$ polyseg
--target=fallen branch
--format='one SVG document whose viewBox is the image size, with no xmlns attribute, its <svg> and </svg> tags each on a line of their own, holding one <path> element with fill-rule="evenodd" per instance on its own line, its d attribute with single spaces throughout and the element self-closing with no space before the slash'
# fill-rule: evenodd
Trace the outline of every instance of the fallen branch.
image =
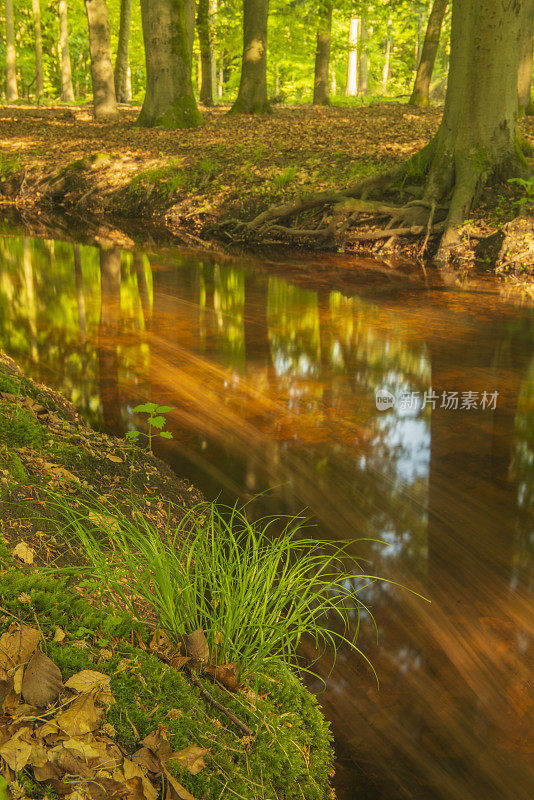
<svg viewBox="0 0 534 800">
<path fill-rule="evenodd" d="M 208 701 L 212 705 L 224 714 L 247 736 L 253 736 L 253 731 L 244 723 L 240 720 L 227 708 L 216 700 L 204 687 L 195 673 L 191 671 L 190 675 L 192 683 L 199 689 L 201 693 Z"/>
</svg>

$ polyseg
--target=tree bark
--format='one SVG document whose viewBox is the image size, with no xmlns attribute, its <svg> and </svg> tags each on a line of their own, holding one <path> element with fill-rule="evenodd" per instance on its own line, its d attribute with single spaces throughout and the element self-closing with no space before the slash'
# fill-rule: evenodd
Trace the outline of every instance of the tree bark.
<svg viewBox="0 0 534 800">
<path fill-rule="evenodd" d="M 190 49 L 187 25 L 186 4 L 185 0 L 141 0 L 141 9 L 146 62 L 147 84 L 145 98 L 138 122 L 142 125 L 150 127 L 157 126 L 168 128 L 195 127 L 199 125 L 202 119 L 197 107 L 192 84 Z"/>
<path fill-rule="evenodd" d="M 65 102 L 73 102 L 75 98 L 73 89 L 68 30 L 68 19 L 67 0 L 59 0 L 58 6 L 59 20 L 59 50 L 61 70 L 61 87 L 62 85 L 61 99 Z"/>
<path fill-rule="evenodd" d="M 269 5 L 269 0 L 244 0 L 243 9 L 243 51 L 240 83 L 238 97 L 230 112 L 234 114 L 244 114 L 267 113 L 271 111 L 267 96 L 266 66 L 267 62 L 267 28 Z"/>
<path fill-rule="evenodd" d="M 16 55 L 14 25 L 14 17 L 13 0 L 6 0 L 5 14 L 6 16 L 6 96 L 8 102 L 15 102 L 18 98 L 17 80 L 16 69 Z"/>
<path fill-rule="evenodd" d="M 116 98 L 119 103 L 128 103 L 128 78 L 129 56 L 129 46 L 131 22 L 131 18 L 132 0 L 121 0 L 120 11 L 120 17 L 118 41 L 114 72 L 114 81 Z"/>
<path fill-rule="evenodd" d="M 98 349 L 100 380 L 100 396 L 106 432 L 111 435 L 121 436 L 124 432 L 124 427 L 121 415 L 121 402 L 119 384 L 119 366 L 117 346 L 121 315 L 120 300 L 121 278 L 121 250 L 117 247 L 102 247 L 100 251 L 101 297 L 101 307 L 98 337 Z"/>
<path fill-rule="evenodd" d="M 519 55 L 518 86 L 519 116 L 534 114 L 534 104 L 531 98 L 532 70 L 533 70 L 533 39 L 534 33 L 532 19 L 529 26 L 527 23 L 522 30 Z M 534 0 L 530 0 L 532 8 L 534 6 Z"/>
<path fill-rule="evenodd" d="M 435 61 L 438 50 L 442 24 L 449 0 L 434 0 L 429 18 L 424 42 L 412 93 L 409 104 L 421 107 L 429 106 L 429 90 Z"/>
<path fill-rule="evenodd" d="M 317 34 L 317 43 L 315 59 L 315 69 L 314 86 L 313 105 L 330 105 L 330 89 L 329 74 L 333 4 L 331 0 L 326 0 L 322 5 L 319 11 L 319 26 Z"/>
<path fill-rule="evenodd" d="M 32 5 L 34 32 L 35 62 L 35 69 L 36 79 L 35 86 L 36 96 L 38 100 L 42 97 L 44 90 L 43 56 L 40 0 L 32 0 Z"/>
<path fill-rule="evenodd" d="M 358 94 L 363 95 L 367 95 L 368 83 L 368 65 L 367 44 L 369 36 L 369 30 L 367 16 L 363 14 L 360 21 L 360 35 L 358 45 Z"/>
<path fill-rule="evenodd" d="M 197 25 L 201 58 L 201 74 L 200 101 L 206 106 L 212 106 L 214 103 L 214 80 L 215 72 L 214 65 L 215 55 L 213 45 L 213 36 L 214 20 L 217 8 L 216 0 L 198 0 Z"/>
<path fill-rule="evenodd" d="M 85 4 L 88 20 L 94 112 L 95 119 L 99 121 L 111 121 L 118 117 L 117 111 L 111 53 L 109 18 L 106 0 L 85 0 Z"/>
<path fill-rule="evenodd" d="M 351 18 L 349 30 L 349 49 L 347 69 L 347 73 L 346 96 L 353 97 L 357 95 L 358 87 L 358 45 L 360 22 L 359 18 Z"/>
<path fill-rule="evenodd" d="M 385 96 L 387 93 L 387 87 L 389 78 L 391 50 L 391 31 L 392 19 L 391 16 L 388 20 L 387 31 L 387 35 L 385 47 L 385 55 L 382 73 L 382 92 Z"/>
<path fill-rule="evenodd" d="M 425 197 L 429 202 L 446 198 L 452 192 L 442 245 L 447 246 L 456 241 L 454 230 L 464 220 L 475 197 L 485 183 L 492 177 L 505 178 L 526 171 L 526 162 L 520 151 L 517 127 L 517 82 L 520 35 L 524 24 L 532 24 L 530 1 L 518 0 L 510 4 L 509 0 L 453 0 L 450 67 L 444 113 L 439 129 L 433 140 L 418 156 L 421 165 L 426 161 L 429 166 L 426 182 Z"/>
</svg>

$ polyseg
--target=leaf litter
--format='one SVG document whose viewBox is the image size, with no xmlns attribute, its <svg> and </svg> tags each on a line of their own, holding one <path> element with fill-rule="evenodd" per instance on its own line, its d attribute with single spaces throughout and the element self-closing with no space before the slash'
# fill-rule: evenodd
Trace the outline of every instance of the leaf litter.
<svg viewBox="0 0 534 800">
<path fill-rule="evenodd" d="M 17 781 L 17 773 L 23 771 L 37 783 L 50 787 L 58 796 L 73 800 L 156 800 L 159 796 L 167 800 L 196 800 L 168 770 L 168 761 L 175 760 L 194 776 L 206 766 L 204 758 L 209 751 L 193 744 L 173 753 L 166 727 L 161 724 L 141 741 L 141 746 L 132 754 L 126 753 L 113 738 L 113 727 L 105 722 L 106 711 L 115 701 L 110 685 L 110 676 L 86 668 L 63 681 L 61 671 L 42 650 L 44 642 L 41 631 L 15 622 L 0 636 L 0 790 L 4 781 L 12 790 L 12 796 L 24 800 L 26 794 Z"/>
</svg>

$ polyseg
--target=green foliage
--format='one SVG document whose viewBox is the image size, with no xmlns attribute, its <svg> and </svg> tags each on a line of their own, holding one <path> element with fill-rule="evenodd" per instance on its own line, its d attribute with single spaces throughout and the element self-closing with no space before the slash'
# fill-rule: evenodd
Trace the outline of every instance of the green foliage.
<svg viewBox="0 0 534 800">
<path fill-rule="evenodd" d="M 274 175 L 272 180 L 275 185 L 279 188 L 284 188 L 293 181 L 299 170 L 299 166 L 289 166 L 284 170 L 279 173 Z"/>
<path fill-rule="evenodd" d="M 40 447 L 43 443 L 45 439 L 45 434 L 43 428 L 31 412 L 16 405 L 16 404 L 0 401 L 0 440 L 15 446 L 25 446 Z"/>
<path fill-rule="evenodd" d="M 65 534 L 75 536 L 91 563 L 98 584 L 106 586 L 112 596 L 135 614 L 134 596 L 140 597 L 153 609 L 161 623 L 177 640 L 202 627 L 218 663 L 237 662 L 241 675 L 248 676 L 269 668 L 275 670 L 295 663 L 296 650 L 303 634 L 311 636 L 318 647 L 328 645 L 335 651 L 341 643 L 355 650 L 361 604 L 358 598 L 359 579 L 367 577 L 345 568 L 344 553 L 352 543 L 324 543 L 302 536 L 302 519 L 290 519 L 279 534 L 271 537 L 270 531 L 277 521 L 270 517 L 257 524 L 250 524 L 243 509 L 218 507 L 212 503 L 201 503 L 189 510 L 182 509 L 181 521 L 175 529 L 162 532 L 137 512 L 130 518 L 97 497 L 88 496 L 74 508 L 67 498 L 47 491 L 46 503 L 65 524 Z M 102 540 L 102 520 L 106 520 L 105 530 L 110 542 Z"/>
<path fill-rule="evenodd" d="M 166 439 L 172 439 L 172 433 L 163 429 L 166 424 L 165 414 L 174 410 L 174 407 L 166 406 L 159 406 L 151 401 L 137 406 L 133 410 L 134 413 L 142 413 L 147 414 L 148 434 L 142 432 L 137 430 L 128 431 L 125 436 L 132 441 L 137 442 L 141 436 L 145 436 L 148 440 L 148 449 L 152 453 L 152 440 L 155 435 Z M 156 429 L 160 433 L 154 433 L 152 429 Z"/>
</svg>

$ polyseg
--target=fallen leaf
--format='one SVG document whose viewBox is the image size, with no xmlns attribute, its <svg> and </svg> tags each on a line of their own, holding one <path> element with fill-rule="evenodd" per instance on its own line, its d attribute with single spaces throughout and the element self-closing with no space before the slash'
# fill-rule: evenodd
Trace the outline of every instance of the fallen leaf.
<svg viewBox="0 0 534 800">
<path fill-rule="evenodd" d="M 58 667 L 38 649 L 34 654 L 25 670 L 21 689 L 24 700 L 31 705 L 39 707 L 47 706 L 56 700 L 62 687 L 62 676 Z"/>
<path fill-rule="evenodd" d="M 69 678 L 65 683 L 65 687 L 76 691 L 80 693 L 91 692 L 97 689 L 103 689 L 108 692 L 110 688 L 110 676 L 104 674 L 100 672 L 92 670 L 82 670 Z"/>
<path fill-rule="evenodd" d="M 41 637 L 40 631 L 24 625 L 17 624 L 10 627 L 0 638 L 0 668 L 7 670 L 11 669 L 27 662 L 36 650 Z"/>
<path fill-rule="evenodd" d="M 230 691 L 237 692 L 239 687 L 237 662 L 218 666 L 212 665 L 207 665 L 205 668 L 205 672 L 212 676 L 216 680 L 225 686 Z"/>
<path fill-rule="evenodd" d="M 21 737 L 27 734 L 30 729 L 25 727 L 19 730 L 6 742 L 0 747 L 0 756 L 14 772 L 18 772 L 26 766 L 31 755 L 32 745 L 26 741 L 22 740 Z"/>
<path fill-rule="evenodd" d="M 64 641 L 66 637 L 66 633 L 58 626 L 56 626 L 53 641 L 60 644 Z"/>
<path fill-rule="evenodd" d="M 202 662 L 207 662 L 209 659 L 209 649 L 206 637 L 202 628 L 200 628 L 187 635 L 184 639 L 187 655 L 193 659 Z"/>
<path fill-rule="evenodd" d="M 122 463 L 123 461 L 123 459 L 117 456 L 109 454 L 106 454 L 106 457 L 111 461 L 115 463 Z"/>
<path fill-rule="evenodd" d="M 15 547 L 11 553 L 12 557 L 17 558 L 23 562 L 29 565 L 33 564 L 35 552 L 36 551 L 23 541 L 20 541 Z"/>
<path fill-rule="evenodd" d="M 208 750 L 194 745 L 191 745 L 178 752 L 174 753 L 171 757 L 172 760 L 178 761 L 180 765 L 188 770 L 193 775 L 198 774 L 206 765 L 203 757 L 209 752 Z"/>
<path fill-rule="evenodd" d="M 166 800 L 195 800 L 194 796 L 177 781 L 167 769 L 163 765 L 163 771 L 168 783 L 168 790 Z"/>
<path fill-rule="evenodd" d="M 56 721 L 59 727 L 70 737 L 75 737 L 91 732 L 97 728 L 98 724 L 98 720 L 101 712 L 95 707 L 93 695 L 90 693 L 84 693 L 79 695 L 67 709 L 56 716 Z"/>
</svg>

